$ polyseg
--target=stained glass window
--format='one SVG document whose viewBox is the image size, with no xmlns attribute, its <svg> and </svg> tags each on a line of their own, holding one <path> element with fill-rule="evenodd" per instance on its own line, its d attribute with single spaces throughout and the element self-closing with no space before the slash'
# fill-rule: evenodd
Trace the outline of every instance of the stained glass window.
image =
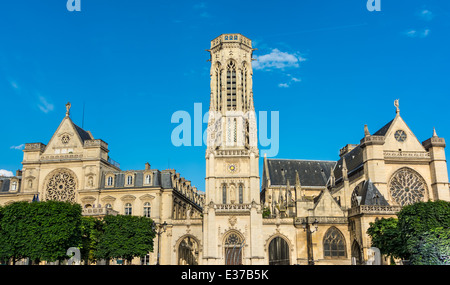
<svg viewBox="0 0 450 285">
<path fill-rule="evenodd" d="M 418 173 L 411 169 L 407 168 L 402 168 L 395 172 L 390 181 L 389 186 L 391 197 L 401 206 L 409 205 L 423 200 L 427 188 L 426 183 L 422 177 Z"/>
<path fill-rule="evenodd" d="M 324 237 L 323 242 L 324 257 L 327 258 L 345 258 L 346 256 L 346 251 L 345 240 L 343 235 L 337 228 L 333 227 L 331 227 L 326 233 Z"/>
</svg>

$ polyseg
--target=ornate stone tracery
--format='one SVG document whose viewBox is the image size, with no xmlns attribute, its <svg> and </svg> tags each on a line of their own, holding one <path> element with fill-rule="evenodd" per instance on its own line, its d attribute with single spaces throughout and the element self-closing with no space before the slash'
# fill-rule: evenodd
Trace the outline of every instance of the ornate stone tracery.
<svg viewBox="0 0 450 285">
<path fill-rule="evenodd" d="M 389 187 L 391 196 L 400 206 L 404 206 L 412 204 L 424 200 L 425 195 L 427 188 L 425 180 L 415 171 L 409 168 L 405 167 L 395 172 L 391 178 L 389 183 Z"/>
<path fill-rule="evenodd" d="M 48 200 L 62 201 L 75 202 L 75 193 L 77 186 L 77 180 L 75 175 L 71 171 L 64 169 L 58 170 L 49 174 L 47 181 L 45 185 L 45 190 L 46 192 L 45 199 Z"/>
</svg>

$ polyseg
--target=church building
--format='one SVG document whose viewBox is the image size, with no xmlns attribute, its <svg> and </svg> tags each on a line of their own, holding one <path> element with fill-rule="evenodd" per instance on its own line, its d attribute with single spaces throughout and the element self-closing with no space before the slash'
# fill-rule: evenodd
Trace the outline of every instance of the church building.
<svg viewBox="0 0 450 285">
<path fill-rule="evenodd" d="M 450 193 L 445 150 L 445 141 L 433 130 L 432 136 L 421 143 L 401 117 L 399 103 L 396 99 L 392 118 L 385 126 L 372 133 L 367 126 L 361 126 L 361 141 L 356 144 L 348 144 L 341 149 L 337 161 L 268 158 L 259 156 L 256 118 L 253 99 L 252 41 L 241 34 L 222 34 L 211 41 L 209 50 L 211 67 L 209 120 L 207 130 L 205 192 L 200 191 L 173 169 L 159 170 L 144 162 L 140 170 L 123 170 L 109 155 L 108 144 L 75 124 L 70 117 L 70 102 L 66 106 L 66 113 L 49 142 L 25 144 L 22 168 L 14 177 L 0 177 L 0 205 L 6 205 L 15 201 L 54 200 L 79 203 L 83 209 L 83 215 L 101 217 L 108 215 L 136 215 L 149 217 L 157 224 L 161 234 L 155 238 L 155 250 L 147 256 L 133 260 L 133 264 L 212 265 L 322 265 L 335 265 L 366 264 L 372 255 L 370 238 L 366 233 L 370 223 L 381 218 L 395 217 L 402 207 L 420 201 L 450 200 Z M 261 173 L 259 167 L 261 158 L 263 162 Z"/>
</svg>

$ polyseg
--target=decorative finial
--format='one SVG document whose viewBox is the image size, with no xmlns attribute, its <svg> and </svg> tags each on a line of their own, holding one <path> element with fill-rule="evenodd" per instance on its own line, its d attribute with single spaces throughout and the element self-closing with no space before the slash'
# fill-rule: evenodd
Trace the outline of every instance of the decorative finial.
<svg viewBox="0 0 450 285">
<path fill-rule="evenodd" d="M 438 137 L 437 133 L 436 132 L 435 127 L 433 127 L 433 137 Z"/>
<path fill-rule="evenodd" d="M 364 131 L 365 137 L 367 137 L 371 135 L 368 129 L 368 126 L 366 125 L 364 125 Z"/>
<path fill-rule="evenodd" d="M 397 99 L 394 101 L 394 105 L 396 108 L 396 113 L 399 114 L 400 113 L 399 104 L 399 99 Z"/>
<path fill-rule="evenodd" d="M 70 112 L 71 104 L 69 101 L 66 105 L 66 116 L 70 116 Z"/>
</svg>

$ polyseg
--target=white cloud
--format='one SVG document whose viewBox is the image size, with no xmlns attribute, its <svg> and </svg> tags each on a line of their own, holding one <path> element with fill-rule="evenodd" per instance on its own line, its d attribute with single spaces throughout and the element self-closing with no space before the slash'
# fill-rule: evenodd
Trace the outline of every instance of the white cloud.
<svg viewBox="0 0 450 285">
<path fill-rule="evenodd" d="M 23 149 L 25 145 L 23 144 L 21 144 L 17 146 L 11 146 L 10 149 L 21 150 Z"/>
<path fill-rule="evenodd" d="M 430 21 L 434 18 L 434 14 L 430 11 L 426 9 L 425 9 L 421 11 L 419 15 L 421 19 L 422 19 L 426 21 Z"/>
<path fill-rule="evenodd" d="M 283 88 L 288 88 L 289 86 L 289 84 L 285 83 L 282 83 L 278 84 L 278 87 Z"/>
<path fill-rule="evenodd" d="M 307 60 L 296 53 L 292 54 L 285 52 L 283 52 L 275 48 L 268 54 L 263 55 L 254 57 L 258 60 L 253 63 L 253 68 L 259 70 L 271 70 L 272 68 L 279 69 L 283 69 L 291 67 L 292 68 L 298 68 L 300 62 Z"/>
<path fill-rule="evenodd" d="M 42 112 L 47 113 L 53 110 L 54 109 L 54 105 L 48 102 L 46 98 L 42 96 L 39 96 L 39 101 L 40 103 L 38 105 L 39 108 Z"/>
<path fill-rule="evenodd" d="M 13 172 L 7 170 L 1 169 L 0 170 L 0 176 L 3 176 L 10 177 L 14 176 Z"/>
<path fill-rule="evenodd" d="M 416 37 L 423 38 L 424 38 L 428 36 L 430 32 L 430 29 L 426 29 L 418 30 L 410 29 L 404 33 L 407 37 L 414 38 L 418 38 Z"/>
</svg>

